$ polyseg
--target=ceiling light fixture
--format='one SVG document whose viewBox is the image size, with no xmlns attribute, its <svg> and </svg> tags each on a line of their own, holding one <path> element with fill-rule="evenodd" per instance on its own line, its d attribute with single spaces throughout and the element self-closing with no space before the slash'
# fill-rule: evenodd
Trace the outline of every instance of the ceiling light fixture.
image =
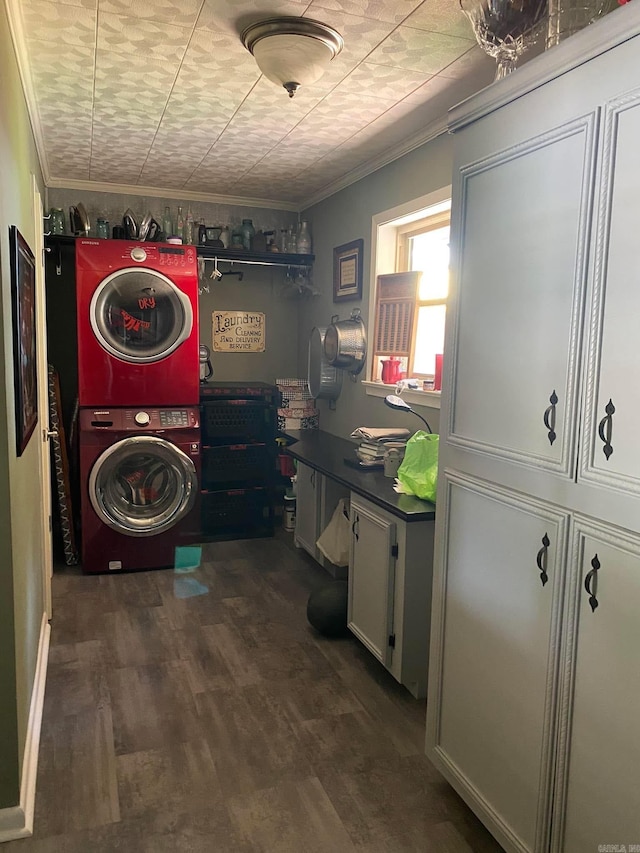
<svg viewBox="0 0 640 853">
<path fill-rule="evenodd" d="M 311 19 L 298 17 L 281 17 L 258 22 L 246 28 L 241 37 L 243 45 L 251 52 L 264 76 L 273 82 L 284 87 L 292 98 L 299 87 L 313 84 L 323 75 L 332 59 L 342 50 L 344 42 L 341 35 L 334 29 L 320 22 Z"/>
</svg>

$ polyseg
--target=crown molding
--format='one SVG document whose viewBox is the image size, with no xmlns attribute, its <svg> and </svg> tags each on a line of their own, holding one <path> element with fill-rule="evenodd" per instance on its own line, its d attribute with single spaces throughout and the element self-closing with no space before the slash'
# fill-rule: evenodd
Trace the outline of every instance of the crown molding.
<svg viewBox="0 0 640 853">
<path fill-rule="evenodd" d="M 41 125 L 38 108 L 31 76 L 20 10 L 20 0 L 5 0 L 5 6 L 20 79 L 27 107 L 27 111 L 42 175 L 46 186 L 49 175 L 48 161 L 44 142 L 41 131 Z"/>
<path fill-rule="evenodd" d="M 425 144 L 448 132 L 447 116 L 443 116 L 430 124 L 425 128 L 384 151 L 379 155 L 369 160 L 332 182 L 326 185 L 322 190 L 308 198 L 300 204 L 300 211 L 303 211 L 375 172 L 385 166 Z"/>
<path fill-rule="evenodd" d="M 87 192 L 104 192 L 137 196 L 144 196 L 230 205 L 246 207 L 282 210 L 297 213 L 299 209 L 297 203 L 265 198 L 251 198 L 223 195 L 219 195 L 173 188 L 162 188 L 139 185 L 119 184 L 81 180 L 67 180 L 51 178 L 47 182 L 47 188 L 72 189 Z"/>
</svg>

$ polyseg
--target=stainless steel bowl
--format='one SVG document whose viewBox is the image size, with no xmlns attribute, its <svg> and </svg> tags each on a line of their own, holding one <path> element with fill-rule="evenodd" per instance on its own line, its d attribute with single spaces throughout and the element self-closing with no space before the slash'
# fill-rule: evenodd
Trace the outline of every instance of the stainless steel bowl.
<svg viewBox="0 0 640 853">
<path fill-rule="evenodd" d="M 312 331 L 310 336 L 308 354 L 308 387 L 313 399 L 324 399 L 335 400 L 340 395 L 342 384 L 342 371 L 330 364 L 324 354 L 324 343 L 327 327 L 315 327 Z"/>
<path fill-rule="evenodd" d="M 332 317 L 331 325 L 327 328 L 324 340 L 324 354 L 327 360 L 333 367 L 346 370 L 354 375 L 360 373 L 364 366 L 366 359 L 366 337 L 364 324 L 360 315 L 360 308 L 352 309 L 350 319 L 340 321 L 337 314 Z"/>
</svg>

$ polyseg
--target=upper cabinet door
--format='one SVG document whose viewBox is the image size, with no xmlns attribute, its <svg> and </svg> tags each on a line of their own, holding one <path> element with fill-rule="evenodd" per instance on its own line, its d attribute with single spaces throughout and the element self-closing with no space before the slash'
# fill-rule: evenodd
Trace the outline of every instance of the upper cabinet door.
<svg viewBox="0 0 640 853">
<path fill-rule="evenodd" d="M 597 114 L 592 113 L 462 168 L 458 180 L 458 212 L 453 249 L 452 316 L 446 358 L 452 358 L 453 393 L 449 410 L 448 439 L 454 445 L 573 476 L 576 401 L 586 278 Z M 499 122 L 496 117 L 496 136 L 499 140 Z"/>
<path fill-rule="evenodd" d="M 640 372 L 640 256 L 638 234 L 640 218 L 640 170 L 637 165 L 640 148 L 640 87 L 636 89 L 607 104 L 603 125 L 602 141 L 603 163 L 600 180 L 596 235 L 594 285 L 589 336 L 584 442 L 581 464 L 581 478 L 640 495 L 640 444 L 638 437 L 640 402 L 637 389 Z"/>
</svg>

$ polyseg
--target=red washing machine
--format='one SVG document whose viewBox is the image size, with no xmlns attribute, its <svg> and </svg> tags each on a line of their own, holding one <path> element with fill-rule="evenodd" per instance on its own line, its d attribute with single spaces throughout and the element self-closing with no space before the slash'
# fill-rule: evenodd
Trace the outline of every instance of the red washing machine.
<svg viewBox="0 0 640 853">
<path fill-rule="evenodd" d="M 196 247 L 115 240 L 77 239 L 76 244 L 76 262 L 79 407 L 146 406 L 173 406 L 198 405 L 199 393 L 198 275 Z"/>
<path fill-rule="evenodd" d="M 82 529 L 82 569 L 86 573 L 166 568 L 175 566 L 175 547 L 196 544 L 200 534 L 199 484 L 200 480 L 200 424 L 198 407 L 149 408 L 81 410 L 79 423 Z"/>
</svg>

